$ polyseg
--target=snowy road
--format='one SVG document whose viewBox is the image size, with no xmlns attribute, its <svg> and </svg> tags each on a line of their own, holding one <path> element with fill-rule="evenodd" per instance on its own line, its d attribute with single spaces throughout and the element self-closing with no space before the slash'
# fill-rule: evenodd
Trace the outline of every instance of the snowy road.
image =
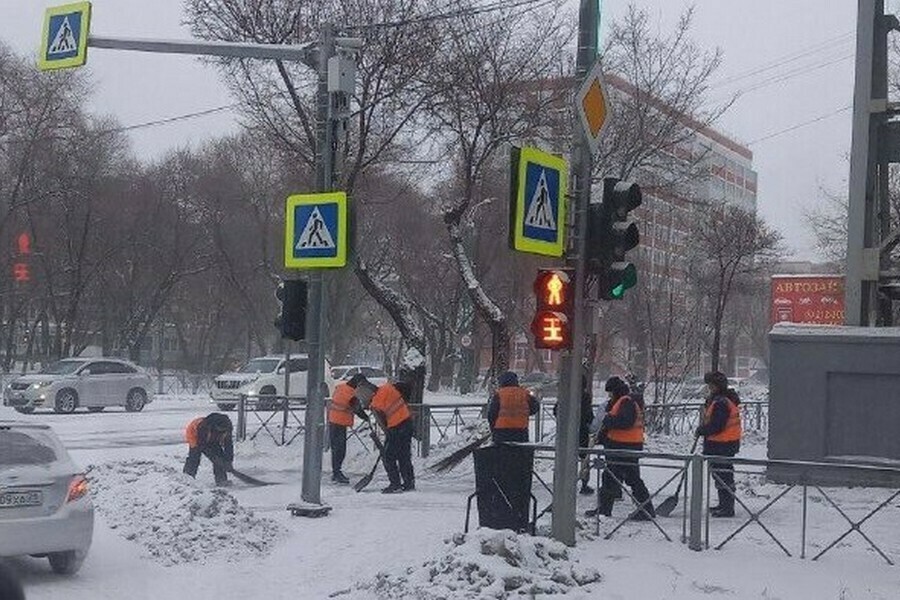
<svg viewBox="0 0 900 600">
<path fill-rule="evenodd" d="M 360 494 L 323 478 L 322 498 L 335 509 L 326 519 L 291 518 L 284 507 L 300 498 L 302 443 L 279 450 L 265 439 L 238 444 L 236 466 L 255 476 L 278 484 L 263 489 L 237 485 L 224 493 L 213 489 L 209 464 L 203 464 L 196 483 L 179 474 L 184 455 L 182 428 L 192 418 L 212 410 L 205 397 L 163 397 L 139 414 L 116 411 L 66 416 L 44 413 L 24 417 L 0 407 L 0 419 L 19 418 L 51 423 L 82 466 L 91 466 L 98 514 L 94 545 L 81 573 L 71 578 L 53 576 L 44 560 L 25 558 L 8 561 L 24 580 L 30 600 L 112 599 L 161 599 L 181 597 L 189 589 L 191 598 L 225 600 L 320 599 L 340 590 L 353 590 L 339 599 L 430 597 L 411 590 L 429 577 L 438 563 L 422 564 L 433 556 L 453 577 L 476 568 L 494 576 L 484 556 L 448 555 L 444 542 L 462 530 L 466 498 L 474 488 L 471 462 L 443 477 L 428 473 L 418 459 L 417 492 L 387 497 L 377 492 L 385 483 L 381 470 L 370 488 Z M 819 562 L 784 557 L 758 527 L 750 527 L 721 551 L 690 552 L 680 541 L 681 517 L 662 522 L 674 540 L 668 543 L 648 524 L 629 523 L 609 541 L 591 536 L 592 521 L 585 520 L 579 544 L 566 560 L 599 570 L 601 581 L 583 589 L 573 586 L 565 598 L 661 599 L 745 598 L 772 599 L 896 600 L 900 586 L 900 568 L 889 567 L 855 535 Z M 799 497 L 796 490 L 769 511 L 766 524 L 795 551 L 798 541 Z M 895 558 L 900 557 L 900 508 L 891 506 L 865 526 L 869 534 Z M 810 550 L 816 550 L 846 528 L 839 516 L 820 502 L 811 509 Z M 839 490 L 836 497 L 858 516 L 884 496 L 884 490 Z M 750 477 L 742 477 L 740 491 L 745 501 L 759 508 L 780 489 Z M 369 470 L 375 458 L 353 444 L 345 468 L 353 481 Z M 373 581 L 383 569 L 396 573 L 377 593 L 371 588 L 355 589 L 356 582 Z M 687 440 L 651 440 L 650 450 L 686 451 Z M 743 520 L 713 524 L 713 546 Z M 764 438 L 749 440 L 743 456 L 765 456 Z M 647 484 L 660 484 L 671 472 L 646 468 Z M 475 593 L 437 597 L 461 598 L 506 597 Z M 592 505 L 592 497 L 579 497 L 579 514 Z M 547 494 L 534 482 L 541 508 L 547 504 Z M 552 481 L 548 463 L 539 463 L 545 480 Z M 616 523 L 603 522 L 605 532 Z"/>
</svg>

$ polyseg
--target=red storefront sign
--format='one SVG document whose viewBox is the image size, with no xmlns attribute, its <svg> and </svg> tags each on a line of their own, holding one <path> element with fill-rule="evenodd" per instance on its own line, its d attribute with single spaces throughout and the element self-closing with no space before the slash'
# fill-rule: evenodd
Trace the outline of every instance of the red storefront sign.
<svg viewBox="0 0 900 600">
<path fill-rule="evenodd" d="M 771 279 L 771 296 L 770 319 L 772 324 L 784 322 L 832 325 L 844 325 L 844 277 L 837 275 L 774 275 Z"/>
</svg>

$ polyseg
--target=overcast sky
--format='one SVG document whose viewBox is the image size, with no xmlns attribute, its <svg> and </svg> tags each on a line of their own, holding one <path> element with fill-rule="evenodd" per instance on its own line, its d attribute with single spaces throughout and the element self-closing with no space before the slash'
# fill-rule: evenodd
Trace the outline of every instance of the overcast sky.
<svg viewBox="0 0 900 600">
<path fill-rule="evenodd" d="M 680 0 L 633 0 L 640 7 L 647 9 L 663 31 L 669 30 L 681 11 L 692 3 L 696 8 L 694 38 L 700 46 L 724 50 L 724 65 L 714 79 L 720 83 L 710 94 L 714 100 L 741 91 L 745 92 L 719 123 L 720 130 L 751 147 L 759 177 L 759 209 L 762 216 L 780 230 L 798 258 L 816 258 L 812 240 L 803 222 L 803 211 L 817 202 L 822 187 L 844 193 L 849 168 L 846 159 L 850 144 L 851 110 L 844 110 L 852 101 L 856 0 L 696 0 L 691 3 Z M 87 66 L 97 87 L 90 104 L 93 112 L 112 115 L 125 126 L 222 106 L 232 103 L 215 70 L 192 58 L 91 49 Z M 93 0 L 92 34 L 125 37 L 186 38 L 180 0 Z M 136 155 L 155 159 L 167 150 L 235 131 L 238 127 L 236 115 L 226 111 L 175 124 L 141 129 L 130 133 Z M 42 0 L 0 0 L 0 38 L 19 52 L 36 52 L 44 8 L 59 3 Z M 602 0 L 605 21 L 625 12 L 629 0 Z M 820 121 L 789 131 L 785 130 L 821 117 Z"/>
</svg>

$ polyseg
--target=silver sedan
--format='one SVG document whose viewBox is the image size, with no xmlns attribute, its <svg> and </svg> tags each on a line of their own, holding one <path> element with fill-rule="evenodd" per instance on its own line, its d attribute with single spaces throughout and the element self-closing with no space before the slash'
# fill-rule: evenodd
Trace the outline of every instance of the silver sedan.
<svg viewBox="0 0 900 600">
<path fill-rule="evenodd" d="M 52 570 L 61 574 L 73 574 L 81 567 L 92 542 L 94 519 L 94 510 L 85 477 L 78 469 L 53 431 L 45 425 L 0 421 L 0 557 L 28 555 L 48 558 Z"/>
</svg>

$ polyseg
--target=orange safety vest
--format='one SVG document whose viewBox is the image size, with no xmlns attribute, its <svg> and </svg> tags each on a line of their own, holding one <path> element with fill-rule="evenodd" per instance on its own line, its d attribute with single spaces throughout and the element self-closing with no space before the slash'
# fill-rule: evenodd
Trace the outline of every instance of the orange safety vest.
<svg viewBox="0 0 900 600">
<path fill-rule="evenodd" d="M 731 442 L 740 441 L 742 434 L 742 427 L 740 411 L 739 407 L 729 398 L 725 397 L 729 412 L 728 420 L 724 429 L 718 433 L 706 437 L 707 441 L 716 442 Z M 707 406 L 705 413 L 704 423 L 708 424 L 712 417 L 716 400 Z"/>
<path fill-rule="evenodd" d="M 185 430 L 185 439 L 191 449 L 200 446 L 199 433 L 199 426 L 204 422 L 204 417 L 198 417 L 191 421 L 190 421 Z"/>
<path fill-rule="evenodd" d="M 526 389 L 516 386 L 498 388 L 497 394 L 499 399 L 499 412 L 493 428 L 497 429 L 527 430 L 529 422 L 529 395 Z"/>
<path fill-rule="evenodd" d="M 354 422 L 354 413 L 351 407 L 351 402 L 355 394 L 355 390 L 344 381 L 336 386 L 333 394 L 329 408 L 328 417 L 329 422 L 341 426 L 352 427 Z"/>
<path fill-rule="evenodd" d="M 629 429 L 611 429 L 607 431 L 607 438 L 612 441 L 623 443 L 642 444 L 644 441 L 644 422 L 642 409 L 638 403 L 631 400 L 635 406 L 636 416 L 634 424 Z M 631 398 L 628 396 L 623 396 L 616 400 L 609 412 L 610 415 L 617 416 L 624 400 Z"/>
<path fill-rule="evenodd" d="M 394 428 L 409 419 L 411 415 L 406 403 L 398 389 L 391 384 L 387 383 L 379 387 L 372 399 L 370 405 L 372 409 L 383 414 L 388 428 Z"/>
</svg>

